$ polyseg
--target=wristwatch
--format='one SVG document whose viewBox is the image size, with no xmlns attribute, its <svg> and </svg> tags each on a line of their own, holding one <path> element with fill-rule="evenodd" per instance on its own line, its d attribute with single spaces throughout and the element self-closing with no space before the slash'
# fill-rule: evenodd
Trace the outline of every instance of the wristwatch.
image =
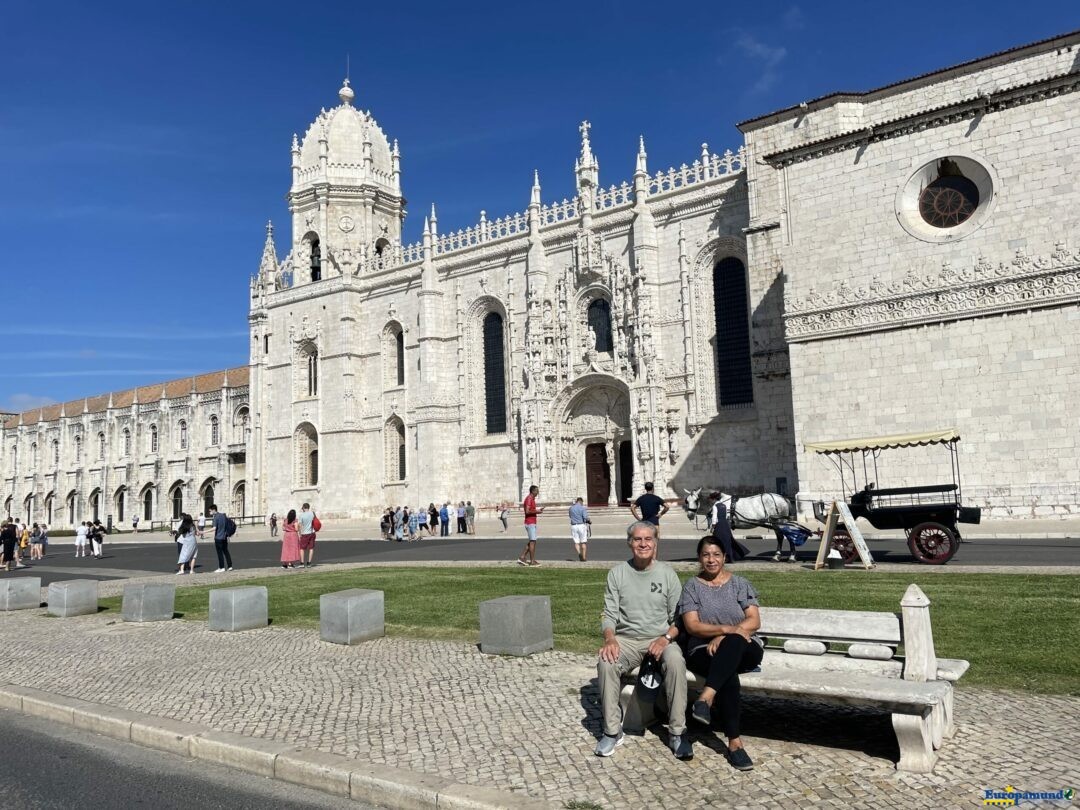
<svg viewBox="0 0 1080 810">
<path fill-rule="evenodd" d="M 674 642 L 674 638 L 672 637 L 666 632 L 663 637 L 670 643 Z"/>
</svg>

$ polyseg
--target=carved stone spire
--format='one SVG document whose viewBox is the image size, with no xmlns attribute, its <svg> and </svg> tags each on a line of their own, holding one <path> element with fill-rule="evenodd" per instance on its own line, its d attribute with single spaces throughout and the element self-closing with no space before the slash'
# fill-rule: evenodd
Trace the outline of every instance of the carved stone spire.
<svg viewBox="0 0 1080 810">
<path fill-rule="evenodd" d="M 264 282 L 273 279 L 276 273 L 279 263 L 273 236 L 273 226 L 272 221 L 268 221 L 266 227 L 266 237 L 259 268 L 259 276 Z"/>
<path fill-rule="evenodd" d="M 342 104 L 351 106 L 355 97 L 355 93 L 350 86 L 350 80 L 346 77 L 338 94 Z"/>
<path fill-rule="evenodd" d="M 647 176 L 648 174 L 647 163 L 647 156 L 643 136 L 639 136 L 639 150 L 637 154 L 636 161 L 635 177 L 640 174 Z"/>
<path fill-rule="evenodd" d="M 430 227 L 431 233 L 433 237 L 437 236 L 437 221 L 436 208 L 433 202 L 431 207 L 430 222 Z"/>
<path fill-rule="evenodd" d="M 588 187 L 594 189 L 599 185 L 598 162 L 592 151 L 589 136 L 590 124 L 587 120 L 582 122 L 579 128 L 582 138 L 581 153 L 575 164 L 575 168 L 579 190 Z"/>
</svg>

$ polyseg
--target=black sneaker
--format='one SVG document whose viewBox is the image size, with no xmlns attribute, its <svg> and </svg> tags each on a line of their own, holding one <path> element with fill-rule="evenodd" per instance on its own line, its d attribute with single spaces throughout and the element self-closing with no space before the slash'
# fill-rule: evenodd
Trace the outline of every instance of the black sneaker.
<svg viewBox="0 0 1080 810">
<path fill-rule="evenodd" d="M 728 758 L 731 766 L 741 771 L 747 771 L 752 770 L 754 766 L 752 760 L 742 747 L 737 749 L 728 751 Z"/>
<path fill-rule="evenodd" d="M 709 705 L 704 701 L 698 700 L 693 703 L 691 716 L 697 721 L 707 726 L 711 726 L 711 713 Z"/>
</svg>

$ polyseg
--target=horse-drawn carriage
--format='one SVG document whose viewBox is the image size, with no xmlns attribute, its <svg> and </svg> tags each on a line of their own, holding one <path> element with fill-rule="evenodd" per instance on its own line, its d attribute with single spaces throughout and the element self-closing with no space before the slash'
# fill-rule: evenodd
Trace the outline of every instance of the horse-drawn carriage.
<svg viewBox="0 0 1080 810">
<path fill-rule="evenodd" d="M 956 554 L 961 538 L 957 523 L 979 524 L 981 517 L 980 507 L 963 506 L 958 453 L 959 434 L 952 429 L 927 433 L 907 434 L 806 444 L 804 449 L 827 456 L 840 474 L 842 491 L 853 518 L 863 518 L 876 528 L 883 530 L 903 529 L 909 550 L 917 562 L 929 564 L 944 564 Z M 878 489 L 878 457 L 883 451 L 941 444 L 949 454 L 952 482 L 946 483 Z M 836 548 L 848 563 L 859 555 L 847 527 L 838 527 L 831 537 L 831 547 Z M 815 517 L 824 522 L 827 505 L 820 501 L 814 504 Z"/>
</svg>

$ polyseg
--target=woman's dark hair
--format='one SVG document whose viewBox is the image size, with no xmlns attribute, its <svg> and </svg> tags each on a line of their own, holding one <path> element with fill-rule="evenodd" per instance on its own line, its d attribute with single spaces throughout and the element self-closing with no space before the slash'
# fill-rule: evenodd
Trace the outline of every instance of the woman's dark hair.
<svg viewBox="0 0 1080 810">
<path fill-rule="evenodd" d="M 700 557 L 703 550 L 706 545 L 715 545 L 723 551 L 723 547 L 717 538 L 710 534 L 708 535 L 702 536 L 697 545 L 696 552 L 696 556 Z M 726 561 L 726 553 L 725 555 L 725 563 Z"/>
<path fill-rule="evenodd" d="M 293 523 L 296 519 L 296 513 L 295 509 L 290 509 L 286 517 L 286 523 Z"/>
<path fill-rule="evenodd" d="M 187 535 L 194 528 L 194 522 L 190 515 L 184 514 L 177 531 L 178 535 L 182 537 Z"/>
</svg>

